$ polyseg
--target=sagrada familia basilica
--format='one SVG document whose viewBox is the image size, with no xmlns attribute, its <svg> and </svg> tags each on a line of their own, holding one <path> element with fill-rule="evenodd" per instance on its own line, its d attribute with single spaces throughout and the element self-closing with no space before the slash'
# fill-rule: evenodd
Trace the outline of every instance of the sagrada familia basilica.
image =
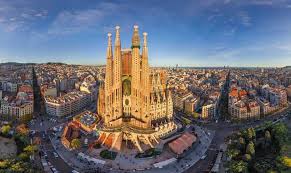
<svg viewBox="0 0 291 173">
<path fill-rule="evenodd" d="M 105 81 L 100 85 L 98 101 L 98 114 L 102 117 L 103 121 L 102 127 L 99 131 L 99 135 L 98 142 L 112 150 L 122 151 L 124 144 L 130 143 L 137 148 L 141 153 L 147 148 L 154 148 L 159 143 L 161 138 L 176 132 L 177 126 L 173 120 L 173 104 L 170 90 L 167 89 L 167 77 L 165 71 L 159 71 L 151 70 L 149 66 L 148 59 L 147 33 L 143 33 L 143 42 L 141 54 L 140 52 L 141 47 L 138 26 L 135 25 L 132 40 L 132 44 L 130 49 L 121 49 L 120 27 L 116 25 L 116 31 L 114 47 L 114 55 L 112 45 L 112 35 L 108 32 L 108 41 L 106 67 Z"/>
</svg>

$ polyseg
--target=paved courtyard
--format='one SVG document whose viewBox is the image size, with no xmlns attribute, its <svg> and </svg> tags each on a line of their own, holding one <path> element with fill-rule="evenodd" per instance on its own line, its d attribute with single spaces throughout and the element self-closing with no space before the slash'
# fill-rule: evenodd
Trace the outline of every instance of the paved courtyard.
<svg viewBox="0 0 291 173">
<path fill-rule="evenodd" d="M 198 126 L 195 126 L 195 131 L 197 134 L 200 141 L 194 148 L 190 149 L 182 159 L 179 159 L 175 162 L 163 167 L 162 169 L 154 167 L 154 164 L 168 159 L 175 158 L 175 154 L 170 151 L 167 147 L 164 148 L 163 153 L 155 158 L 135 158 L 135 154 L 131 152 L 118 153 L 118 154 L 115 160 L 108 160 L 100 158 L 99 154 L 104 148 L 98 149 L 94 149 L 89 151 L 84 149 L 77 151 L 70 151 L 65 148 L 61 143 L 59 139 L 55 138 L 51 138 L 52 143 L 54 147 L 62 159 L 69 165 L 75 169 L 81 172 L 88 170 L 94 170 L 98 169 L 113 173 L 122 172 L 131 172 L 136 171 L 144 173 L 152 173 L 156 172 L 163 173 L 181 173 L 201 159 L 201 158 L 206 152 L 214 136 L 214 131 L 205 130 Z M 90 157 L 99 159 L 105 161 L 105 165 L 97 164 L 83 160 L 77 157 L 77 152 L 82 152 Z M 190 130 L 189 128 L 185 130 Z"/>
<path fill-rule="evenodd" d="M 14 140 L 13 139 L 3 138 L 5 137 L 0 137 L 0 159 L 5 159 L 10 158 L 16 155 L 17 151 L 17 147 Z"/>
</svg>

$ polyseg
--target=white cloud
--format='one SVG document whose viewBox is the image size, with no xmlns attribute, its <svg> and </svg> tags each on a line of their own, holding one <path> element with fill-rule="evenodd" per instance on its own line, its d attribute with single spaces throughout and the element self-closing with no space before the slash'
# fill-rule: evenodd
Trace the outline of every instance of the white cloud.
<svg viewBox="0 0 291 173">
<path fill-rule="evenodd" d="M 251 17 L 249 16 L 248 12 L 244 11 L 240 11 L 238 14 L 238 16 L 240 19 L 241 24 L 244 26 L 248 27 L 252 25 L 251 21 Z"/>
<path fill-rule="evenodd" d="M 224 4 L 227 4 L 231 2 L 231 0 L 224 0 Z"/>
<path fill-rule="evenodd" d="M 250 2 L 252 3 L 250 4 L 257 5 L 273 5 L 273 0 L 255 0 Z"/>
<path fill-rule="evenodd" d="M 40 19 L 40 16 L 36 16 L 36 14 L 42 14 L 42 19 L 46 17 L 47 13 L 48 12 L 39 9 L 37 10 L 32 9 L 28 7 L 22 6 L 18 4 L 18 5 L 9 1 L 0 1 L 0 28 L 8 32 L 16 31 L 17 30 L 21 30 L 21 31 L 29 29 L 32 24 L 36 22 Z"/>
<path fill-rule="evenodd" d="M 80 32 L 84 30 L 86 30 L 96 26 L 104 19 L 104 17 L 112 13 L 117 7 L 115 4 L 109 3 L 103 3 L 98 6 L 98 7 L 86 10 L 72 11 L 61 11 L 53 22 L 48 30 L 48 34 L 59 35 L 68 34 Z"/>
<path fill-rule="evenodd" d="M 276 45 L 275 43 L 273 47 L 280 50 L 285 52 L 289 54 L 291 54 L 291 44 L 289 43 L 276 43 Z"/>
<path fill-rule="evenodd" d="M 232 28 L 224 32 L 224 35 L 227 36 L 233 36 L 236 32 L 236 28 Z"/>
<path fill-rule="evenodd" d="M 207 19 L 209 21 L 216 20 L 214 19 L 222 16 L 224 15 L 217 13 L 219 14 L 214 14 L 209 16 Z"/>
</svg>

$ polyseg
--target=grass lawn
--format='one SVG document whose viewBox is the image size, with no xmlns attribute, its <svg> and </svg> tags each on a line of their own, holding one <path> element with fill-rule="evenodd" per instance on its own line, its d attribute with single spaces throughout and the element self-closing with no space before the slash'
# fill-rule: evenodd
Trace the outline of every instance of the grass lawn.
<svg viewBox="0 0 291 173">
<path fill-rule="evenodd" d="M 161 154 L 161 152 L 156 150 L 152 148 L 147 150 L 143 153 L 139 153 L 134 157 L 138 158 L 142 158 L 153 157 L 157 156 Z"/>
<path fill-rule="evenodd" d="M 100 156 L 105 159 L 115 160 L 115 159 L 117 155 L 117 153 L 112 151 L 106 150 L 104 150 L 100 152 Z"/>
</svg>

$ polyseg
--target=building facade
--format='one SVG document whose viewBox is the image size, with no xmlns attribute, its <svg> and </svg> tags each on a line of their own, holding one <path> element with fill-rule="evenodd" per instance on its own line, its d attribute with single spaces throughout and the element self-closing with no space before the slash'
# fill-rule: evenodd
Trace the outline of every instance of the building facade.
<svg viewBox="0 0 291 173">
<path fill-rule="evenodd" d="M 184 112 L 187 113 L 191 113 L 189 114 L 195 113 L 195 112 L 199 105 L 200 99 L 199 97 L 191 97 L 187 99 L 186 99 L 184 103 Z"/>
<path fill-rule="evenodd" d="M 218 101 L 217 103 L 217 101 L 209 100 L 202 106 L 201 118 L 205 119 L 208 118 L 213 118 L 217 116 Z"/>
<path fill-rule="evenodd" d="M 1 101 L 0 114 L 5 115 L 7 115 L 11 117 L 11 118 L 20 119 L 26 115 L 32 115 L 33 113 L 33 103 L 32 101 L 26 102 L 24 102 L 10 103 L 5 100 L 3 100 Z"/>
<path fill-rule="evenodd" d="M 58 97 L 49 96 L 45 96 L 45 103 L 46 113 L 52 116 L 57 116 L 59 117 L 69 115 L 76 113 L 80 111 L 84 108 L 90 104 L 91 99 L 90 94 L 84 92 L 78 91 L 76 92 L 71 92 L 62 96 Z"/>
<path fill-rule="evenodd" d="M 179 91 L 174 91 L 175 93 L 173 97 L 173 99 L 174 107 L 179 110 L 184 110 L 185 108 L 185 101 L 190 98 L 193 98 L 193 94 L 190 91 L 186 90 L 177 90 Z"/>
</svg>

